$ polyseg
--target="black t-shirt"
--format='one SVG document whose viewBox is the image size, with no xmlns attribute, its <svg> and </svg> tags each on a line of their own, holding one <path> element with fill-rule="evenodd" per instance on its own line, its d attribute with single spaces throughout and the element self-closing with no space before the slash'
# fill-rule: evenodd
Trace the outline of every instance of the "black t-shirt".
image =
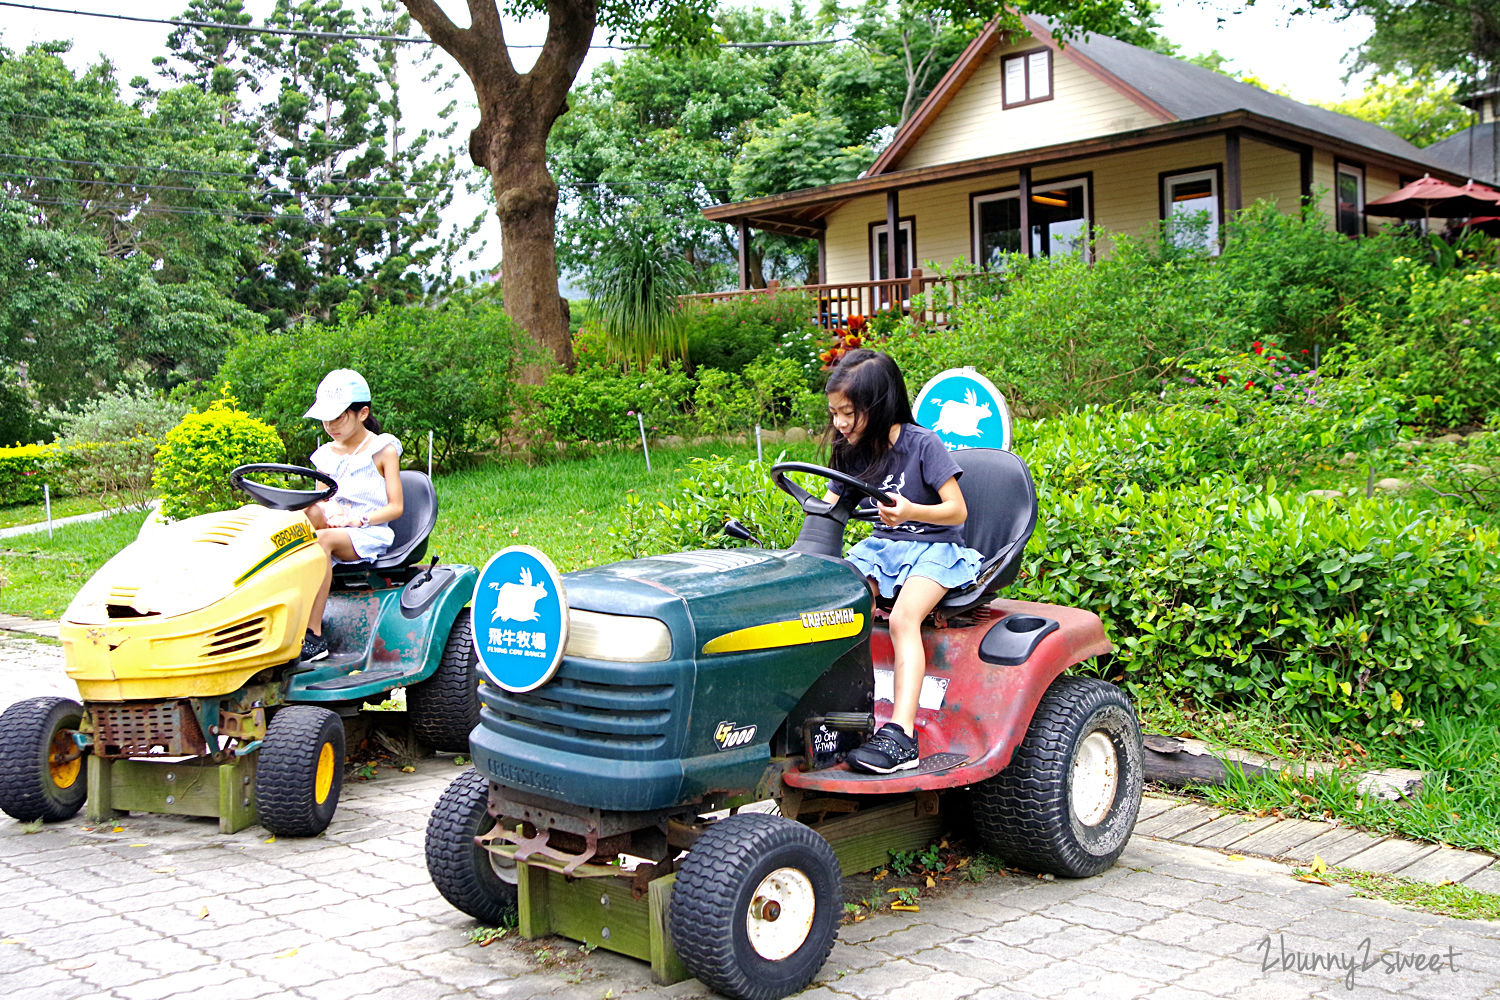
<svg viewBox="0 0 1500 1000">
<path fill-rule="evenodd" d="M 919 425 L 907 423 L 901 425 L 901 430 L 884 463 L 885 473 L 878 483 L 870 483 L 884 491 L 897 493 L 914 503 L 932 506 L 941 502 L 939 488 L 951 478 L 962 476 L 962 470 L 941 441 L 932 431 Z M 895 526 L 876 523 L 874 531 L 875 536 L 891 539 L 964 544 L 962 525 L 936 525 L 924 522 L 909 521 Z M 830 491 L 841 494 L 844 488 L 839 483 L 830 483 Z M 861 508 L 874 509 L 873 500 L 861 500 Z"/>
</svg>

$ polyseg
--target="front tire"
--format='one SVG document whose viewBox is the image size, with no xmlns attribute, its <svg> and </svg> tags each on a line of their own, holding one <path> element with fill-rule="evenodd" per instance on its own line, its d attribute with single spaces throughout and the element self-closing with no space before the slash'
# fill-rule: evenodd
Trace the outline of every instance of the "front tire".
<svg viewBox="0 0 1500 1000">
<path fill-rule="evenodd" d="M 1142 739 L 1132 704 L 1120 689 L 1101 679 L 1064 676 L 1057 678 L 1042 697 L 1024 739 L 1003 772 L 974 786 L 971 797 L 974 824 L 984 846 L 1005 860 L 1028 870 L 1078 878 L 1096 875 L 1114 864 L 1128 842 L 1139 811 L 1144 785 Z"/>
<path fill-rule="evenodd" d="M 470 733 L 478 723 L 480 710 L 477 692 L 476 656 L 472 638 L 471 609 L 462 608 L 450 630 L 438 668 L 432 676 L 408 689 L 408 710 L 412 731 L 419 741 L 436 751 L 459 754 L 468 753 Z"/>
<path fill-rule="evenodd" d="M 345 733 L 339 716 L 330 710 L 308 705 L 295 705 L 279 709 L 272 718 L 259 753 L 255 782 L 256 796 L 261 824 L 277 836 L 308 837 L 321 833 L 329 825 L 337 807 L 345 763 Z"/>
<path fill-rule="evenodd" d="M 503 926 L 513 921 L 517 913 L 516 869 L 513 863 L 507 865 L 475 842 L 476 837 L 489 832 L 496 824 L 488 809 L 489 781 L 471 768 L 450 783 L 431 813 L 426 830 L 425 853 L 429 875 L 442 896 L 457 909 L 488 926 Z"/>
<path fill-rule="evenodd" d="M 81 724 L 83 710 L 78 701 L 49 695 L 15 703 L 0 714 L 0 811 L 22 822 L 42 821 L 55 822 L 71 818 L 84 804 L 87 792 L 84 754 L 71 737 Z"/>
<path fill-rule="evenodd" d="M 823 966 L 835 940 L 842 907 L 841 868 L 830 844 L 809 828 L 785 817 L 760 813 L 740 813 L 711 825 L 697 841 L 679 868 L 669 907 L 669 925 L 674 945 L 685 967 L 709 987 L 736 1000 L 777 1000 L 804 988 Z"/>
</svg>

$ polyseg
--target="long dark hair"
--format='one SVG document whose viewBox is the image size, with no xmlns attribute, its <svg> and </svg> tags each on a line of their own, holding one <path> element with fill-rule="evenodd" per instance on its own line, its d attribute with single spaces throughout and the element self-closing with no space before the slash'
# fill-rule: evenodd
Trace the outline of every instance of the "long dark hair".
<svg viewBox="0 0 1500 1000">
<path fill-rule="evenodd" d="M 379 434 L 382 432 L 382 425 L 373 413 L 373 401 L 362 401 L 354 402 L 347 408 L 347 412 L 353 412 L 362 407 L 370 407 L 370 412 L 366 416 L 363 422 L 363 426 L 372 433 Z"/>
<path fill-rule="evenodd" d="M 831 374 L 825 388 L 826 393 L 841 392 L 854 408 L 857 417 L 863 415 L 865 424 L 854 445 L 835 431 L 830 420 L 828 433 L 831 444 L 831 464 L 834 469 L 852 474 L 868 481 L 879 478 L 891 448 L 890 431 L 894 425 L 914 422 L 904 379 L 898 366 L 888 355 L 864 348 L 846 352 Z"/>
</svg>

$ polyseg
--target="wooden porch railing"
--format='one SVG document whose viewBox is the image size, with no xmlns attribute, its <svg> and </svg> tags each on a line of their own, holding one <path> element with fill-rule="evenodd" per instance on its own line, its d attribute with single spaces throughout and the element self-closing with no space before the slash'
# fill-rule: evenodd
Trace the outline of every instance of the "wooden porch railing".
<svg viewBox="0 0 1500 1000">
<path fill-rule="evenodd" d="M 811 296 L 815 303 L 814 320 L 825 329 L 843 325 L 852 314 L 868 317 L 894 306 L 921 322 L 943 327 L 950 323 L 949 309 L 963 293 L 965 280 L 973 275 L 928 276 L 920 269 L 913 269 L 910 276 L 902 279 L 784 286 L 773 280 L 765 288 L 696 294 L 681 297 L 683 302 L 727 302 L 750 296 L 761 296 L 783 292 L 801 292 Z M 913 313 L 914 297 L 919 311 Z"/>
</svg>

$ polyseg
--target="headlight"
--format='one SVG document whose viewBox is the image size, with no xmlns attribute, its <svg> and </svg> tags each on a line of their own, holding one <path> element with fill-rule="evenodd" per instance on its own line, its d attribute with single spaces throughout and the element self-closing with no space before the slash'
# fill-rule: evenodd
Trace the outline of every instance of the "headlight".
<svg viewBox="0 0 1500 1000">
<path fill-rule="evenodd" d="M 671 634 L 665 623 L 653 618 L 605 614 L 569 608 L 569 636 L 564 653 L 581 658 L 625 662 L 655 662 L 667 660 L 671 652 Z"/>
</svg>

